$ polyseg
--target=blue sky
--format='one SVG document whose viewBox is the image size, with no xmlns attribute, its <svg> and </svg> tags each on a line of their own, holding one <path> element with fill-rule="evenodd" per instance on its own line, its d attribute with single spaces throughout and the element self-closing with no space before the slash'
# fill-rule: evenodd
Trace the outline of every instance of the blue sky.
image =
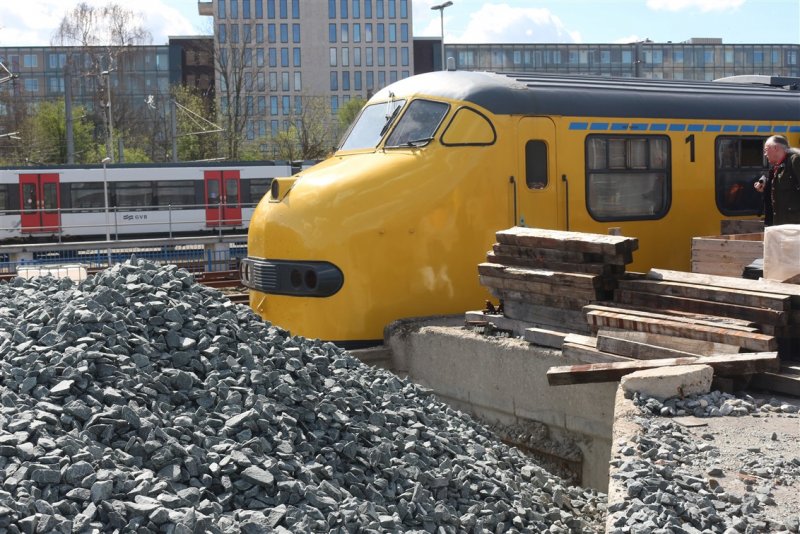
<svg viewBox="0 0 800 534">
<path fill-rule="evenodd" d="M 611 43 L 650 39 L 657 42 L 681 42 L 693 37 L 719 37 L 726 43 L 800 43 L 800 0 L 453 0 L 453 5 L 444 10 L 445 41 L 481 43 L 560 42 Z M 47 45 L 64 12 L 76 3 L 68 0 L 0 0 L 0 46 Z M 144 24 L 152 31 L 154 44 L 164 44 L 169 36 L 211 32 L 210 18 L 197 15 L 197 0 L 117 0 L 120 4 L 142 12 Z M 419 36 L 438 36 L 440 32 L 439 12 L 429 9 L 443 0 L 413 0 L 414 35 Z M 91 4 L 104 4 L 105 0 L 85 0 Z M 326 0 L 301 0 L 301 2 L 322 2 Z"/>
</svg>

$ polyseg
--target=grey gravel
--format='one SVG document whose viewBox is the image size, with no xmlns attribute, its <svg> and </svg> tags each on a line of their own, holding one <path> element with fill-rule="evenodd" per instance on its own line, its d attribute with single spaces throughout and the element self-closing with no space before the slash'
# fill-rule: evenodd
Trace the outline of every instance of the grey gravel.
<svg viewBox="0 0 800 534">
<path fill-rule="evenodd" d="M 333 344 L 292 336 L 225 298 L 221 292 L 196 284 L 192 275 L 173 266 L 161 267 L 133 258 L 79 284 L 50 278 L 16 279 L 0 286 L 0 532 L 254 532 L 602 532 L 605 518 L 605 495 L 566 484 L 530 458 L 498 441 L 486 428 L 435 399 L 430 392 L 380 369 L 367 367 Z"/>
<path fill-rule="evenodd" d="M 669 415 L 716 419 L 723 417 L 752 420 L 742 422 L 745 429 L 765 417 L 774 417 L 796 433 L 800 426 L 795 403 L 787 403 L 772 399 L 757 399 L 747 394 L 739 396 L 714 391 L 707 395 L 668 399 L 663 402 L 635 394 L 633 400 L 643 414 L 635 420 L 642 431 L 631 440 L 613 444 L 612 464 L 616 469 L 612 475 L 626 491 L 625 500 L 609 505 L 609 533 L 659 532 L 745 534 L 765 532 L 800 533 L 800 457 L 786 456 L 781 449 L 771 444 L 769 451 L 762 450 L 762 444 L 781 439 L 777 433 L 762 431 L 763 437 L 757 440 L 749 434 L 740 436 L 739 451 L 734 457 L 724 457 L 719 449 L 727 443 L 718 442 L 714 432 L 706 432 L 679 424 L 680 420 L 662 416 L 666 411 Z M 779 507 L 775 498 L 779 493 L 782 501 Z"/>
</svg>

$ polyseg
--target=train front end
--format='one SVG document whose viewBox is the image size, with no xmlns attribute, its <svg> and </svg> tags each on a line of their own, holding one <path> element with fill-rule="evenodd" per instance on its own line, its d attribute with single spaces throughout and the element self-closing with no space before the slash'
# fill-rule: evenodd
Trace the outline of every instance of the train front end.
<svg viewBox="0 0 800 534">
<path fill-rule="evenodd" d="M 333 156 L 293 177 L 274 180 L 272 189 L 260 202 L 251 220 L 248 241 L 248 257 L 241 262 L 242 282 L 251 289 L 250 306 L 263 318 L 298 335 L 332 341 L 351 348 L 374 345 L 382 339 L 384 327 L 397 318 L 460 312 L 483 301 L 476 270 L 494 236 L 490 229 L 507 224 L 505 211 L 493 203 L 487 158 L 475 157 L 470 153 L 495 142 L 496 133 L 488 117 L 443 99 L 396 95 L 384 89 L 367 104 Z M 497 224 L 486 223 L 497 218 Z"/>
</svg>

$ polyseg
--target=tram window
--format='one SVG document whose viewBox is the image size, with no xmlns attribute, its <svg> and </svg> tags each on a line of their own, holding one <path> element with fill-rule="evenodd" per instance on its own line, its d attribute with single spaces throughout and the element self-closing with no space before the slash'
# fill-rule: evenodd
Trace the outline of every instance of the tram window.
<svg viewBox="0 0 800 534">
<path fill-rule="evenodd" d="M 105 204 L 104 189 L 102 183 L 92 182 L 87 183 L 72 183 L 70 189 L 70 205 L 76 209 L 104 208 Z"/>
<path fill-rule="evenodd" d="M 257 204 L 270 188 L 272 180 L 270 177 L 265 179 L 254 179 L 248 181 L 249 187 L 249 200 L 242 199 L 253 204 Z M 244 194 L 244 187 L 243 192 Z"/>
<path fill-rule="evenodd" d="M 548 183 L 548 174 L 547 147 L 544 141 L 533 140 L 526 142 L 525 152 L 526 160 L 525 164 L 526 172 L 526 183 L 529 189 L 544 189 Z"/>
<path fill-rule="evenodd" d="M 385 143 L 387 147 L 415 146 L 421 146 L 431 141 L 449 108 L 448 104 L 440 102 L 419 99 L 411 102 Z"/>
<path fill-rule="evenodd" d="M 115 205 L 121 207 L 129 208 L 134 207 L 148 207 L 153 205 L 153 182 L 132 182 L 116 183 L 114 188 L 115 196 Z"/>
<path fill-rule="evenodd" d="M 762 194 L 755 191 L 753 184 L 762 174 L 766 173 L 768 169 L 763 153 L 763 147 L 766 137 L 718 137 L 716 141 L 715 189 L 717 206 L 722 214 L 731 216 L 744 215 L 755 215 L 761 212 L 762 204 Z"/>
<path fill-rule="evenodd" d="M 657 136 L 591 136 L 586 141 L 587 175 L 587 209 L 595 220 L 657 219 L 665 215 L 670 204 L 671 171 L 669 167 L 669 138 Z"/>
<path fill-rule="evenodd" d="M 44 209 L 49 210 L 58 210 L 58 197 L 57 184 L 53 183 L 45 183 L 43 185 Z"/>
<path fill-rule="evenodd" d="M 237 207 L 239 203 L 239 184 L 238 180 L 232 180 L 228 179 L 230 180 L 225 180 L 225 204 L 229 207 Z"/>
<path fill-rule="evenodd" d="M 194 182 L 190 181 L 163 181 L 157 182 L 156 193 L 158 206 L 185 207 L 191 207 L 195 202 L 195 189 Z"/>
<path fill-rule="evenodd" d="M 488 118 L 479 112 L 467 107 L 461 107 L 454 114 L 444 131 L 440 139 L 442 145 L 449 146 L 481 146 L 493 144 L 496 140 L 496 132 L 492 124 Z"/>
</svg>

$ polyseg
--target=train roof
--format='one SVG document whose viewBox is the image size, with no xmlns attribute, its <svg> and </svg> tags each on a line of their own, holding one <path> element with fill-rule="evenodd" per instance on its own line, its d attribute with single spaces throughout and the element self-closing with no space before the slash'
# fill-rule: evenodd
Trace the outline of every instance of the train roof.
<svg viewBox="0 0 800 534">
<path fill-rule="evenodd" d="M 375 94 L 374 100 L 386 100 L 392 92 L 399 98 L 413 95 L 439 97 L 470 102 L 480 106 L 495 114 L 580 116 L 738 120 L 766 120 L 792 122 L 800 121 L 800 90 L 745 83 L 661 80 L 581 76 L 566 76 L 535 73 L 500 73 L 469 71 L 443 71 L 412 76 L 390 85 Z"/>
</svg>

